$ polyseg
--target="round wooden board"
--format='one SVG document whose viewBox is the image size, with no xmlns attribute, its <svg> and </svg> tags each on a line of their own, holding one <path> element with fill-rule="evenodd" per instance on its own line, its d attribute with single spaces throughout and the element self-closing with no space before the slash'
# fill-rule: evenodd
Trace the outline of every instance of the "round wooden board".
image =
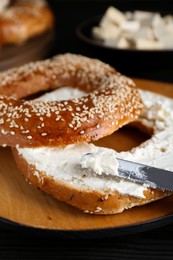
<svg viewBox="0 0 173 260">
<path fill-rule="evenodd" d="M 55 38 L 54 34 L 55 34 L 54 30 L 52 30 L 48 32 L 41 35 L 37 37 L 35 37 L 29 40 L 23 44 L 16 46 L 15 45 L 7 46 L 0 48 L 0 71 L 2 71 L 13 67 L 20 66 L 28 62 L 46 58 L 50 53 L 52 50 L 54 46 L 54 38 Z"/>
<path fill-rule="evenodd" d="M 82 234 L 82 232 L 93 234 L 97 234 L 117 235 L 134 232 L 151 228 L 173 221 L 173 217 L 169 218 L 169 221 L 163 221 L 173 214 L 173 196 L 168 197 L 156 202 L 151 203 L 147 205 L 133 208 L 125 211 L 123 213 L 109 216 L 98 216 L 85 214 L 79 210 L 72 207 L 64 203 L 57 201 L 46 194 L 38 190 L 33 186 L 28 184 L 18 170 L 13 159 L 10 148 L 0 148 L 0 210 L 1 224 L 6 223 L 11 224 L 19 229 L 26 229 L 59 234 L 63 233 L 68 234 L 72 232 L 74 237 L 78 234 Z M 115 148 L 119 151 L 123 150 L 127 150 L 137 145 L 147 139 L 148 137 L 143 134 L 136 129 L 131 130 L 127 128 L 123 128 L 112 135 L 99 141 L 98 145 Z M 165 83 L 148 81 L 146 80 L 135 79 L 137 86 L 141 88 L 151 90 L 155 92 L 161 93 L 173 98 L 173 85 Z M 156 222 L 156 226 L 152 224 Z"/>
</svg>

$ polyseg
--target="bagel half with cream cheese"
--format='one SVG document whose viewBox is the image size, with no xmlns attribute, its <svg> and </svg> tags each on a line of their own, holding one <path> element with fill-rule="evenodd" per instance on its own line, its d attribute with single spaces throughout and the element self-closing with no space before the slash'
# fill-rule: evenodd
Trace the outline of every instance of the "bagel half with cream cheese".
<svg viewBox="0 0 173 260">
<path fill-rule="evenodd" d="M 0 74 L 1 83 L 0 94 L 0 141 L 2 146 L 8 145 L 12 147 L 13 155 L 20 170 L 28 181 L 41 190 L 46 192 L 58 200 L 63 201 L 80 209 L 86 213 L 95 214 L 114 214 L 135 206 L 139 206 L 164 197 L 170 195 L 170 192 L 151 188 L 119 178 L 117 174 L 117 157 L 146 163 L 150 162 L 147 156 L 151 156 L 151 165 L 158 164 L 157 158 L 161 162 L 161 166 L 166 168 L 163 156 L 171 156 L 171 136 L 163 134 L 171 131 L 172 126 L 167 124 L 166 113 L 170 123 L 173 118 L 171 111 L 173 104 L 173 100 L 152 93 L 138 90 L 132 80 L 123 76 L 107 65 L 99 61 L 76 55 L 66 54 L 44 61 L 29 64 Z M 90 142 L 112 133 L 120 127 L 134 121 L 140 125 L 153 130 L 152 138 L 131 151 L 118 153 L 111 149 L 96 146 Z M 55 89 L 60 88 L 33 101 L 18 100 L 18 98 L 23 97 L 41 90 Z M 159 138 L 163 138 L 166 143 L 164 149 L 162 149 Z M 80 124 L 74 118 L 80 118 Z M 83 116 L 87 117 L 82 121 Z"/>
<path fill-rule="evenodd" d="M 153 129 L 153 135 L 150 139 L 128 152 L 117 153 L 115 150 L 95 146 L 94 144 L 84 142 L 76 144 L 71 144 L 66 146 L 56 147 L 23 148 L 13 149 L 13 155 L 20 170 L 28 181 L 33 184 L 39 189 L 48 193 L 58 200 L 63 201 L 80 209 L 86 213 L 95 214 L 113 214 L 122 212 L 126 209 L 146 204 L 172 194 L 173 193 L 163 190 L 150 188 L 144 185 L 131 182 L 117 177 L 116 166 L 116 157 L 129 160 L 146 163 L 154 166 L 166 168 L 173 171 L 173 165 L 166 165 L 166 161 L 171 162 L 172 155 L 172 150 L 171 146 L 173 141 L 170 135 L 167 141 L 167 136 L 163 135 L 167 130 L 163 124 L 163 129 L 159 129 L 159 124 L 161 124 L 163 119 L 156 118 L 156 110 L 158 98 L 161 102 L 161 108 L 164 114 L 164 104 L 168 102 L 170 106 L 166 107 L 170 114 L 173 105 L 173 100 L 153 93 L 142 91 L 141 93 L 144 99 L 147 99 L 151 102 L 146 107 L 141 117 L 137 122 L 142 127 L 146 130 L 146 128 Z M 64 89 L 60 89 L 45 98 L 54 97 L 60 98 Z M 73 89 L 66 88 L 63 92 L 73 92 Z M 89 155 L 89 160 L 83 160 Z M 154 118 L 150 118 L 152 113 Z M 164 160 L 167 155 L 167 160 Z"/>
</svg>

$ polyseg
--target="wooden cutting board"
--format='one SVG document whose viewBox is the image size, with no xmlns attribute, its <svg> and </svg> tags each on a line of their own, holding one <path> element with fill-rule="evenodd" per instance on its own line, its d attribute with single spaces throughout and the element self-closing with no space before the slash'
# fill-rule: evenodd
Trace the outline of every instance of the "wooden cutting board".
<svg viewBox="0 0 173 260">
<path fill-rule="evenodd" d="M 54 30 L 52 30 L 48 32 L 41 35 L 37 37 L 35 37 L 20 45 L 18 45 L 4 46 L 0 48 L 0 71 L 2 71 L 13 67 L 20 66 L 28 62 L 46 58 L 50 54 L 54 47 L 55 34 Z"/>
<path fill-rule="evenodd" d="M 56 200 L 52 198 L 48 195 L 38 190 L 33 186 L 28 184 L 18 170 L 16 166 L 9 148 L 0 148 L 0 212 L 1 222 L 5 219 L 28 227 L 53 230 L 73 231 L 92 230 L 103 230 L 106 228 L 120 229 L 126 227 L 132 227 L 134 226 L 161 220 L 170 214 L 173 214 L 173 196 L 149 204 L 144 206 L 137 207 L 127 210 L 120 214 L 108 216 L 97 216 L 85 214 L 79 210 Z M 113 148 L 119 151 L 123 150 L 127 150 L 139 144 L 149 138 L 136 129 L 131 130 L 126 128 L 123 128 L 112 135 L 99 141 L 99 145 Z M 146 80 L 134 79 L 138 87 L 160 93 L 173 98 L 173 84 L 149 81 Z"/>
</svg>

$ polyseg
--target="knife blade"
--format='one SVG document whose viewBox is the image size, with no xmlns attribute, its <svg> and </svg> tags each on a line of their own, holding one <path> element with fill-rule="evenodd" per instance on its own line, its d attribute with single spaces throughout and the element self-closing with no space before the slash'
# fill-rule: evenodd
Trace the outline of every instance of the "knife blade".
<svg viewBox="0 0 173 260">
<path fill-rule="evenodd" d="M 127 179 L 134 182 L 144 184 L 150 187 L 155 188 L 159 188 L 163 190 L 166 190 L 173 191 L 173 172 L 166 170 L 146 165 L 122 159 L 117 158 L 119 164 L 118 173 L 119 177 Z"/>
</svg>

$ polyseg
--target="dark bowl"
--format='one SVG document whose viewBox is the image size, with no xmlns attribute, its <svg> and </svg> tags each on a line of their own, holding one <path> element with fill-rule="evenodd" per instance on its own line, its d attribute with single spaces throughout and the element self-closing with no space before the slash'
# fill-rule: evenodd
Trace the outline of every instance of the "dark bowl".
<svg viewBox="0 0 173 260">
<path fill-rule="evenodd" d="M 83 22 L 77 26 L 76 31 L 77 37 L 86 45 L 87 45 L 94 57 L 98 58 L 108 63 L 113 66 L 122 73 L 132 76 L 139 76 L 152 71 L 154 72 L 165 69 L 163 70 L 173 67 L 172 58 L 173 60 L 173 49 L 159 50 L 145 50 L 127 49 L 123 49 L 105 46 L 102 42 L 97 40 L 93 38 L 91 30 L 93 26 L 98 26 L 101 17 L 93 17 Z"/>
</svg>

